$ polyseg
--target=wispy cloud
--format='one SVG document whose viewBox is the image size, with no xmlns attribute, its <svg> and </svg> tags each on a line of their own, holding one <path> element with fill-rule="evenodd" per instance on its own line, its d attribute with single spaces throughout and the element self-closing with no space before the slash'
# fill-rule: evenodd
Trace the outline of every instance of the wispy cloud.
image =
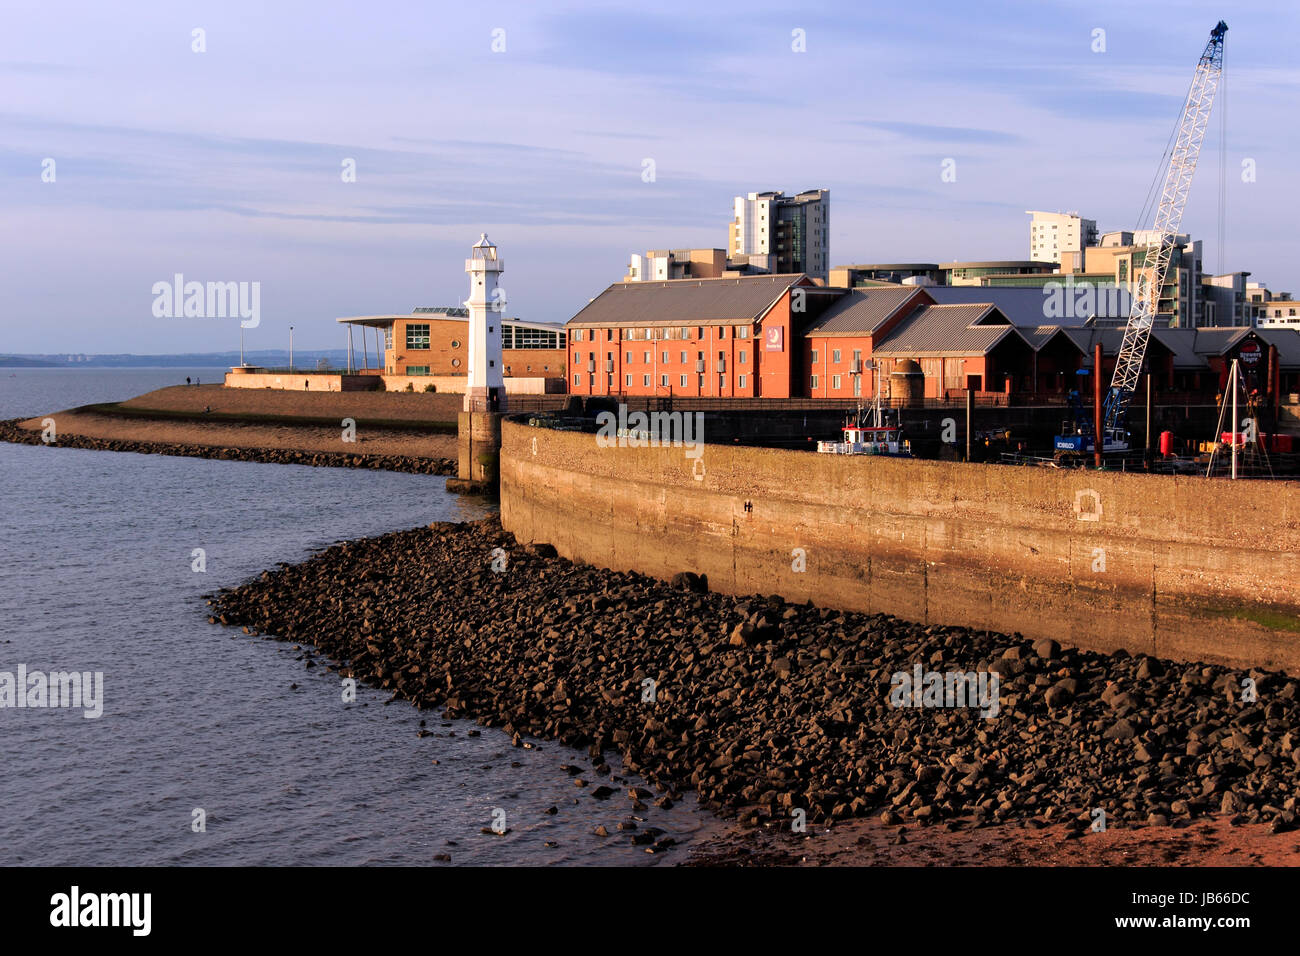
<svg viewBox="0 0 1300 956">
<path fill-rule="evenodd" d="M 929 142 L 961 144 L 1013 145 L 1024 141 L 1022 136 L 1002 131 L 976 128 L 929 125 L 897 121 L 859 120 L 855 125 L 892 133 L 907 139 Z"/>
</svg>

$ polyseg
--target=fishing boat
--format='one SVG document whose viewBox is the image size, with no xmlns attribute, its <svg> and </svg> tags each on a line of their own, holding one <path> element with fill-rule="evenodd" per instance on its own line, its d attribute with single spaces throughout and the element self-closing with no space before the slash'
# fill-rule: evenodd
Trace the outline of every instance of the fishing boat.
<svg viewBox="0 0 1300 956">
<path fill-rule="evenodd" d="M 880 455 L 898 457 L 911 457 L 910 442 L 903 438 L 901 424 L 895 410 L 892 421 L 881 406 L 878 397 L 873 407 L 865 412 L 860 404 L 854 412 L 849 414 L 842 429 L 843 441 L 819 441 L 817 451 L 826 454 L 866 455 Z"/>
</svg>

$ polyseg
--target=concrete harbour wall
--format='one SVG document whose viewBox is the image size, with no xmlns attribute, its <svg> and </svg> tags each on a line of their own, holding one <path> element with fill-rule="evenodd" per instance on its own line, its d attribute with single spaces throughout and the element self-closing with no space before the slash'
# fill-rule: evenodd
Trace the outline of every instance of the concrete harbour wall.
<svg viewBox="0 0 1300 956">
<path fill-rule="evenodd" d="M 503 423 L 500 461 L 502 522 L 522 541 L 547 541 L 571 559 L 664 577 L 686 570 L 708 574 L 711 589 L 732 593 L 772 593 L 834 607 L 887 613 L 914 620 L 1052 637 L 1081 647 L 1300 672 L 1300 482 L 1209 482 L 1205 479 L 839 456 L 759 448 L 707 446 L 698 465 L 679 448 L 599 447 L 591 434 L 534 428 L 508 420 Z"/>
</svg>

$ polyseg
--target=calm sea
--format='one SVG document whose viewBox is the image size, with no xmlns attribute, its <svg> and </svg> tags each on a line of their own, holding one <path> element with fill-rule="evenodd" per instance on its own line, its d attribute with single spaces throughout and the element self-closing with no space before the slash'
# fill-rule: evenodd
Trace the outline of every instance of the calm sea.
<svg viewBox="0 0 1300 956">
<path fill-rule="evenodd" d="M 479 518 L 485 507 L 445 493 L 442 478 L 0 444 L 6 495 L 0 501 L 0 670 L 103 672 L 103 717 L 87 720 L 80 709 L 0 709 L 0 864 L 425 864 L 448 852 L 454 864 L 661 864 L 681 860 L 691 842 L 717 831 L 717 825 L 689 799 L 668 812 L 651 807 L 640 826 L 659 826 L 683 845 L 661 856 L 591 832 L 630 818 L 630 803 L 621 794 L 599 804 L 561 766 L 590 763 L 572 751 L 545 741 L 538 751 L 512 747 L 505 734 L 464 721 L 448 721 L 362 686 L 356 704 L 343 704 L 338 677 L 321 663 L 307 669 L 300 649 L 208 624 L 202 594 L 241 582 L 282 561 L 295 562 L 334 542 L 444 520 Z M 211 370 L 0 370 L 0 417 L 26 416 L 130 396 Z M 511 832 L 504 836 L 484 835 L 499 810 Z M 197 548 L 206 555 L 206 572 L 191 570 Z M 433 736 L 417 737 L 423 719 Z"/>
</svg>

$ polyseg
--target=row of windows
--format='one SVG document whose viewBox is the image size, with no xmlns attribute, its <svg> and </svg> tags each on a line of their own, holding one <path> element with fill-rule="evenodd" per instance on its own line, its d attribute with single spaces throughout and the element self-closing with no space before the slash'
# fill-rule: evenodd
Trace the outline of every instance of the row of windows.
<svg viewBox="0 0 1300 956">
<path fill-rule="evenodd" d="M 737 354 L 737 363 L 742 364 L 748 364 L 748 350 L 740 350 Z M 575 364 L 581 364 L 584 359 L 584 353 L 576 350 L 573 354 L 573 360 Z M 646 351 L 642 353 L 643 364 L 650 364 L 653 359 L 653 352 Z M 671 364 L 671 352 L 665 351 L 661 353 L 661 362 L 665 364 Z M 690 361 L 688 351 L 680 351 L 680 362 L 684 364 Z M 634 364 L 634 352 L 625 352 L 625 363 Z M 697 351 L 696 356 L 696 361 L 703 361 L 705 356 L 703 351 Z M 718 351 L 718 360 L 725 360 L 727 354 L 723 351 Z M 606 361 L 613 361 L 613 352 L 606 352 Z M 589 356 L 592 361 L 598 359 L 598 354 L 594 352 Z"/>
<path fill-rule="evenodd" d="M 532 329 L 504 324 L 502 330 L 502 349 L 566 349 L 566 333 L 556 330 Z"/>
<path fill-rule="evenodd" d="M 748 364 L 748 353 L 745 349 L 737 352 L 737 363 L 742 364 Z M 645 350 L 642 354 L 642 361 L 646 364 L 650 364 L 653 360 L 653 353 Z M 662 364 L 671 364 L 671 353 L 667 351 L 660 352 Z M 576 350 L 573 354 L 573 360 L 575 364 L 580 364 L 584 358 L 584 353 Z M 635 362 L 634 353 L 629 351 L 625 353 L 625 363 L 631 364 Z M 690 361 L 688 351 L 680 351 L 680 362 L 684 364 Z M 703 351 L 697 351 L 696 356 L 696 361 L 703 361 L 705 356 Z M 718 360 L 725 360 L 727 354 L 723 351 L 718 351 Z M 606 352 L 606 359 L 612 361 L 614 353 Z M 598 357 L 597 353 L 590 353 L 590 358 L 594 360 Z"/>
<path fill-rule="evenodd" d="M 841 362 L 841 349 L 833 349 L 831 359 L 832 364 L 837 364 Z M 813 349 L 811 352 L 811 361 L 814 365 L 819 362 L 819 350 Z M 861 350 L 853 350 L 852 359 L 855 363 L 861 361 L 862 354 Z"/>
<path fill-rule="evenodd" d="M 622 330 L 618 340 L 636 341 L 657 340 L 691 340 L 691 327 L 658 327 L 656 328 L 630 328 Z M 600 341 L 600 331 L 604 331 L 604 341 L 615 341 L 615 330 L 575 329 L 572 334 L 572 341 Z M 730 326 L 712 327 L 715 339 L 727 339 L 727 328 L 734 328 L 733 338 L 744 340 L 749 338 L 749 326 Z M 694 338 L 701 340 L 705 338 L 706 327 L 694 327 L 695 333 Z"/>
<path fill-rule="evenodd" d="M 835 374 L 830 377 L 830 388 L 839 391 L 842 387 L 842 375 Z M 820 387 L 820 376 L 816 374 L 810 375 L 810 389 L 815 390 Z M 861 395 L 861 379 L 857 377 L 853 377 L 853 395 Z"/>
<path fill-rule="evenodd" d="M 659 378 L 659 386 L 665 388 L 669 387 L 670 376 L 662 373 Z M 742 374 L 737 377 L 737 387 L 743 389 L 747 387 L 747 375 Z M 680 387 L 684 388 L 688 387 L 688 375 L 682 373 L 678 378 Z M 646 374 L 642 376 L 642 387 L 650 387 L 652 375 Z M 573 375 L 573 384 L 580 387 L 582 383 L 582 376 L 580 372 Z M 633 387 L 634 375 L 628 374 L 625 378 L 625 387 L 629 388 Z M 607 378 L 607 385 L 612 388 L 614 384 L 614 377 L 611 373 Z M 701 390 L 704 386 L 704 375 L 698 375 L 698 384 Z M 725 387 L 725 376 L 719 376 L 719 389 Z M 594 389 L 595 381 L 595 375 L 589 375 L 589 383 Z"/>
</svg>

